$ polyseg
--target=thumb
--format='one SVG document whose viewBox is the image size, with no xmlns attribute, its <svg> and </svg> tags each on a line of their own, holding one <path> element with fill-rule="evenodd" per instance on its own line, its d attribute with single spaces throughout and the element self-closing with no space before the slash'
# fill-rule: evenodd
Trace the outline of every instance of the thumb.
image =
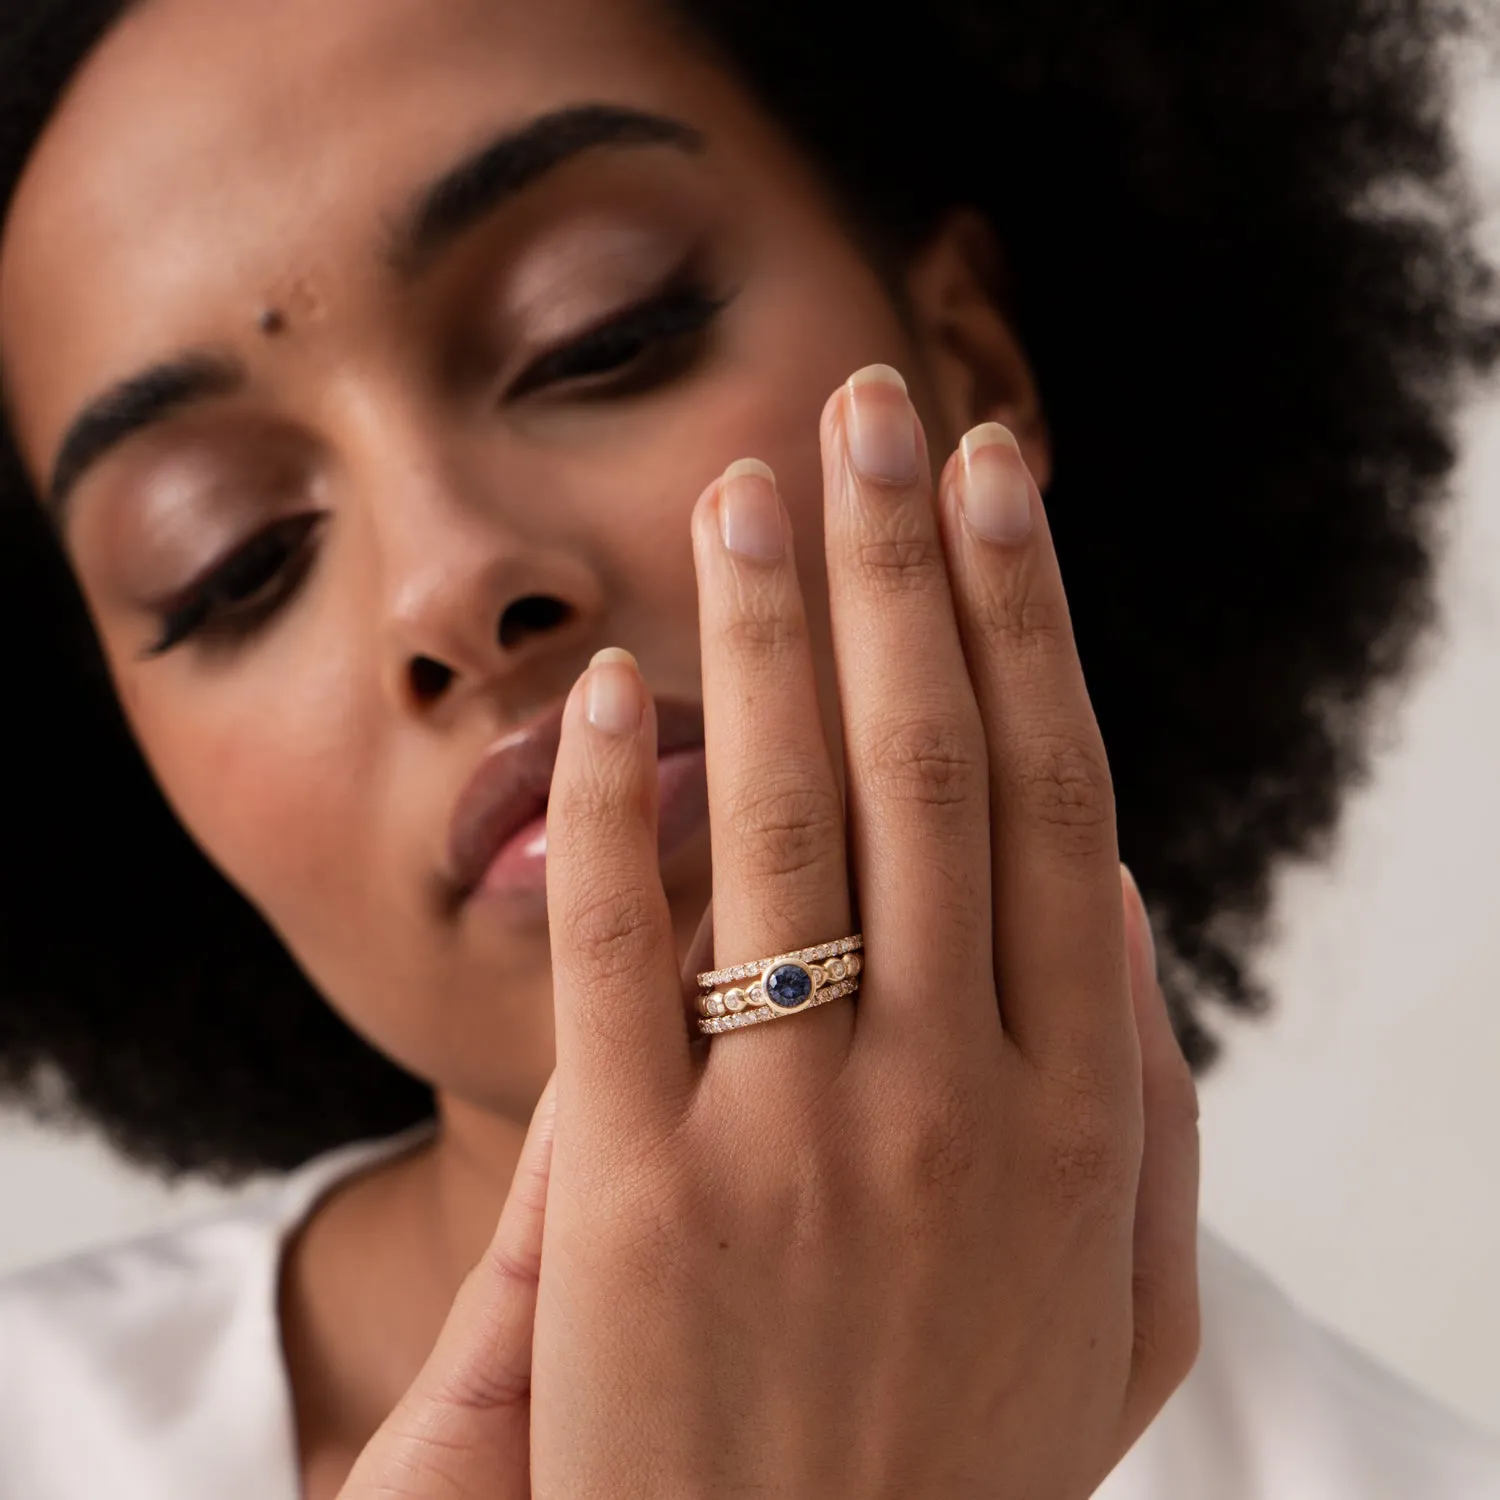
<svg viewBox="0 0 1500 1500">
<path fill-rule="evenodd" d="M 1197 1265 L 1199 1161 L 1198 1102 L 1194 1079 L 1174 1034 L 1160 982 L 1149 916 L 1132 874 L 1122 866 L 1132 997 L 1141 1049 L 1145 1135 L 1134 1232 L 1135 1360 L 1126 1416 L 1129 1441 L 1134 1442 L 1191 1369 L 1197 1357 L 1200 1334 Z"/>
<path fill-rule="evenodd" d="M 480 1261 L 462 1285 L 432 1353 L 410 1390 L 367 1446 L 339 1495 L 345 1500 L 530 1500 L 529 1435 L 532 1345 L 557 1095 L 553 1076 L 537 1105 L 494 1236 Z"/>
</svg>

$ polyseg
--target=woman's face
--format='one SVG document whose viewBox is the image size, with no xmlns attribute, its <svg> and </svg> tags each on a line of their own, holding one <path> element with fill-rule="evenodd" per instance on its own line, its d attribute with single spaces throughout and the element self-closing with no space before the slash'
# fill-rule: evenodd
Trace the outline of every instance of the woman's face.
<svg viewBox="0 0 1500 1500">
<path fill-rule="evenodd" d="M 883 360 L 908 373 L 940 459 L 965 413 L 935 410 L 922 358 L 816 182 L 761 110 L 652 8 L 623 0 L 256 0 L 145 0 L 86 63 L 33 158 L 9 219 L 0 271 L 0 339 L 14 422 L 31 473 L 47 488 L 134 728 L 170 800 L 204 849 L 272 922 L 322 991 L 375 1043 L 455 1097 L 523 1114 L 551 1068 L 550 976 L 536 823 L 473 885 L 504 824 L 536 814 L 546 784 L 548 730 L 572 681 L 598 648 L 629 647 L 665 708 L 663 873 L 685 936 L 709 897 L 696 607 L 687 518 L 701 490 L 735 459 L 754 455 L 776 468 L 795 522 L 833 722 L 820 548 L 819 409 L 857 367 Z M 107 851 L 112 878 L 130 880 L 129 849 Z"/>
</svg>

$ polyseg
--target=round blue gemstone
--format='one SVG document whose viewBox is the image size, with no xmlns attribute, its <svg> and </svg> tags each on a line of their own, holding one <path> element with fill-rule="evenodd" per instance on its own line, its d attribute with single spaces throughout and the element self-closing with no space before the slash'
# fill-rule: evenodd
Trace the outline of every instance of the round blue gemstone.
<svg viewBox="0 0 1500 1500">
<path fill-rule="evenodd" d="M 765 990 L 768 997 L 775 1005 L 783 1009 L 795 1009 L 805 1004 L 812 996 L 814 987 L 811 975 L 800 965 L 788 963 L 776 968 L 765 980 Z"/>
</svg>

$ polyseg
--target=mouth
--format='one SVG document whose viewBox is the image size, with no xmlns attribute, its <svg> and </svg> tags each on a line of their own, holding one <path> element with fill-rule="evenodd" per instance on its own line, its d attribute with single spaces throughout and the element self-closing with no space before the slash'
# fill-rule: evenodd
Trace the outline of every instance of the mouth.
<svg viewBox="0 0 1500 1500">
<path fill-rule="evenodd" d="M 508 905 L 531 917 L 545 912 L 546 852 L 546 813 L 561 733 L 562 705 L 498 741 L 485 752 L 459 797 L 449 827 L 448 872 L 457 907 L 484 900 Z M 659 847 L 663 858 L 688 840 L 707 819 L 707 799 L 702 706 L 678 700 L 658 700 Z"/>
</svg>

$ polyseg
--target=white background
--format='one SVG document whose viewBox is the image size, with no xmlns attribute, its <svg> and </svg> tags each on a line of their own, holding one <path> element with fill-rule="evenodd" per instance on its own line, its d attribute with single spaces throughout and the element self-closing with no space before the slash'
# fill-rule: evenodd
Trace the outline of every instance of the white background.
<svg viewBox="0 0 1500 1500">
<path fill-rule="evenodd" d="M 1446 628 L 1429 646 L 1429 666 L 1392 718 L 1374 784 L 1355 801 L 1333 864 L 1289 871 L 1281 887 L 1280 936 L 1267 971 L 1280 1000 L 1277 1016 L 1231 1035 L 1228 1061 L 1203 1088 L 1204 1216 L 1270 1271 L 1300 1302 L 1414 1380 L 1500 1433 L 1500 977 L 1500 397 L 1477 402 L 1468 422 L 1468 453 L 1446 570 Z M 203 1188 L 172 1193 L 123 1169 L 90 1140 L 53 1138 L 0 1115 L 0 1271 L 203 1210 L 218 1200 Z M 1500 254 L 1500 84 L 1487 82 L 1467 94 L 1463 119 L 1491 206 L 1487 240 Z"/>
</svg>

